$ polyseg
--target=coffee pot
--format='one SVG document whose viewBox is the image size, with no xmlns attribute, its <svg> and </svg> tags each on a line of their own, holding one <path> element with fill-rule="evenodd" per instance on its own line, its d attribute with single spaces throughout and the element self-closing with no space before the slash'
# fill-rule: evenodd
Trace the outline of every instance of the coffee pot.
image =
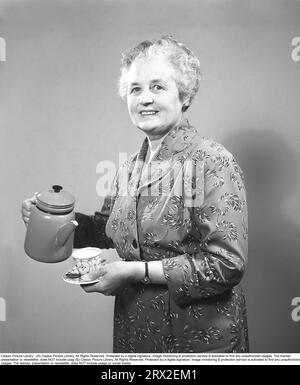
<svg viewBox="0 0 300 385">
<path fill-rule="evenodd" d="M 37 199 L 36 204 L 32 209 L 27 228 L 24 246 L 26 254 L 33 259 L 41 262 L 52 263 L 64 261 L 71 255 L 73 248 L 74 230 L 78 224 L 75 220 L 75 215 L 74 211 L 75 199 L 73 195 L 66 191 L 64 191 L 62 186 L 54 185 L 52 189 L 39 192 L 36 197 Z"/>
</svg>

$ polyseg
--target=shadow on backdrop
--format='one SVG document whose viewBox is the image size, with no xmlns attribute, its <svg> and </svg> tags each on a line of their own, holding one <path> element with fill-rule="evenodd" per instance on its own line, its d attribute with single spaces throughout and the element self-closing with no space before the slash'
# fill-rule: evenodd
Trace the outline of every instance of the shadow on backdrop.
<svg viewBox="0 0 300 385">
<path fill-rule="evenodd" d="M 233 153 L 244 172 L 247 190 L 249 215 L 249 256 L 247 272 L 245 276 L 244 283 L 248 305 L 250 352 L 288 352 L 292 353 L 300 352 L 300 322 L 294 322 L 291 317 L 292 306 L 291 302 L 294 297 L 300 296 L 300 282 L 299 278 L 300 264 L 300 229 L 284 209 L 283 204 L 295 190 L 299 181 L 299 173 L 296 154 L 283 137 L 268 129 L 254 130 L 243 130 L 243 134 L 237 132 L 223 140 L 223 144 Z"/>
</svg>

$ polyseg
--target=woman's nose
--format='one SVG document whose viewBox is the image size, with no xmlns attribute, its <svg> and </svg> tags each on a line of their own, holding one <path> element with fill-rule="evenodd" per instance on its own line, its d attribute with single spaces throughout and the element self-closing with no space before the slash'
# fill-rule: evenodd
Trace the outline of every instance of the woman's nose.
<svg viewBox="0 0 300 385">
<path fill-rule="evenodd" d="M 153 101 L 153 96 L 151 92 L 152 91 L 146 90 L 145 90 L 141 93 L 140 98 L 140 103 L 144 105 L 148 105 L 153 103 L 154 99 Z"/>
</svg>

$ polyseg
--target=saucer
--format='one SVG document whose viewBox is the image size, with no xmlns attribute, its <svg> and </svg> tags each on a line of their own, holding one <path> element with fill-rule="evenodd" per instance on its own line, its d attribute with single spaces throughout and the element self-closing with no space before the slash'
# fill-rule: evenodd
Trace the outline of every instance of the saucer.
<svg viewBox="0 0 300 385">
<path fill-rule="evenodd" d="M 71 273 L 75 271 L 73 270 L 66 272 L 62 277 L 64 281 L 71 284 L 80 285 L 84 285 L 91 284 L 99 282 L 100 278 L 98 278 L 94 280 L 88 281 L 84 280 L 80 277 L 72 278 L 67 276 L 68 273 Z"/>
</svg>

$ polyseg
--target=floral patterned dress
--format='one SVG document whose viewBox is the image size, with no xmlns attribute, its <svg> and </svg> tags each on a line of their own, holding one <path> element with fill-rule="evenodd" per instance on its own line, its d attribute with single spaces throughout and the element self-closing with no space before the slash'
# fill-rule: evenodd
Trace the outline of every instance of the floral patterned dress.
<svg viewBox="0 0 300 385">
<path fill-rule="evenodd" d="M 120 169 L 115 179 L 111 195 L 105 199 L 102 210 L 91 216 L 77 213 L 75 218 L 80 222 L 75 234 L 75 247 L 94 246 L 102 248 L 115 247 L 122 259 L 129 261 L 148 261 L 161 260 L 167 285 L 131 283 L 117 294 L 115 300 L 114 331 L 114 353 L 158 353 L 249 352 L 245 299 L 240 285 L 247 259 L 247 204 L 242 172 L 232 155 L 221 145 L 200 136 L 197 130 L 184 120 L 181 125 L 171 130 L 163 140 L 155 156 L 145 170 L 144 163 L 148 148 L 148 139 L 144 141 L 139 152 L 131 157 Z"/>
</svg>

